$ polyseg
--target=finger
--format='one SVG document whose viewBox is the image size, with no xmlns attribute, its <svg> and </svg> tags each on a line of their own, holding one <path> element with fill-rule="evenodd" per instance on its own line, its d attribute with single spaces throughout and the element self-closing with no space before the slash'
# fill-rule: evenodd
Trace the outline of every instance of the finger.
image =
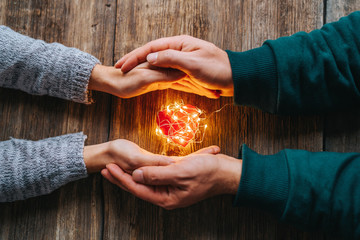
<svg viewBox="0 0 360 240">
<path fill-rule="evenodd" d="M 194 89 L 194 91 L 193 93 L 203 96 L 205 96 L 212 99 L 218 99 L 220 96 L 220 94 L 216 91 L 208 89 L 200 85 L 195 82 L 182 79 L 177 83 L 179 83 L 192 89 Z"/>
<path fill-rule="evenodd" d="M 196 95 L 203 96 L 207 97 L 211 99 L 218 99 L 219 97 L 219 95 L 207 92 L 204 93 L 195 88 L 191 88 L 187 86 L 183 85 L 182 84 L 182 83 L 177 82 L 172 84 L 168 87 L 168 88 L 179 91 L 196 94 Z M 158 87 L 161 88 L 163 87 Z"/>
<path fill-rule="evenodd" d="M 181 50 L 183 42 L 183 37 L 181 36 L 173 36 L 175 37 L 162 38 L 152 41 L 139 48 L 138 48 L 127 54 L 118 61 L 115 65 L 116 68 L 121 68 L 123 72 L 127 72 L 138 65 L 139 64 L 146 61 L 146 59 L 147 55 L 153 52 L 156 52 L 168 49 Z"/>
<path fill-rule="evenodd" d="M 180 80 L 179 83 L 181 83 L 181 84 L 189 87 L 195 89 L 200 92 L 204 91 L 205 88 L 204 88 L 195 82 L 191 81 L 190 78 L 189 79 L 187 75 L 186 77 Z"/>
<path fill-rule="evenodd" d="M 146 83 L 163 82 L 168 82 L 177 81 L 185 77 L 186 75 L 185 73 L 179 70 L 170 68 L 158 68 L 149 73 L 146 79 Z"/>
<path fill-rule="evenodd" d="M 159 191 L 159 189 L 155 189 L 153 186 L 149 186 L 141 184 L 138 183 L 133 180 L 132 176 L 122 171 L 123 170 L 116 165 L 114 164 L 110 164 L 106 166 L 108 171 L 110 172 L 112 176 L 126 188 L 129 192 L 142 199 L 146 201 L 148 201 L 154 204 L 159 205 L 163 202 L 164 202 L 164 199 L 168 197 L 167 191 Z"/>
<path fill-rule="evenodd" d="M 197 89 L 196 88 L 192 88 L 188 86 L 182 84 L 184 83 L 181 82 L 174 82 L 176 83 L 172 83 L 169 87 L 171 89 L 184 92 L 196 94 L 202 96 L 204 96 L 204 94 Z"/>
<path fill-rule="evenodd" d="M 202 84 L 200 84 L 202 83 L 197 81 L 192 80 L 189 76 L 186 76 L 186 77 L 182 79 L 182 81 L 186 81 L 197 87 L 205 90 L 209 92 L 210 95 L 216 96 L 216 98 L 219 98 L 221 95 L 221 90 L 212 89 L 208 88 Z"/>
<path fill-rule="evenodd" d="M 110 172 L 106 169 L 104 169 L 101 171 L 101 175 L 106 179 L 113 184 L 118 186 L 124 190 L 127 191 L 129 190 L 124 186 L 112 176 Z"/>
<path fill-rule="evenodd" d="M 192 57 L 191 53 L 171 49 L 167 49 L 167 50 L 160 51 L 147 55 L 147 60 L 151 65 L 164 68 L 174 68 L 183 71 L 187 74 L 194 66 L 194 62 L 191 57 Z"/>
<path fill-rule="evenodd" d="M 174 180 L 177 173 L 175 165 L 171 165 L 167 166 L 155 166 L 143 167 L 135 170 L 132 175 L 134 181 L 138 182 L 139 183 L 150 185 L 176 185 L 176 181 Z"/>
<path fill-rule="evenodd" d="M 216 154 L 220 153 L 220 147 L 219 147 L 215 145 L 211 146 L 208 147 L 204 148 L 203 148 L 191 154 Z"/>
<path fill-rule="evenodd" d="M 142 159 L 140 159 L 141 164 L 142 165 L 138 167 L 149 166 L 166 166 L 172 164 L 176 162 L 175 160 L 167 156 L 155 154 L 150 154 L 148 155 L 144 155 Z"/>
</svg>

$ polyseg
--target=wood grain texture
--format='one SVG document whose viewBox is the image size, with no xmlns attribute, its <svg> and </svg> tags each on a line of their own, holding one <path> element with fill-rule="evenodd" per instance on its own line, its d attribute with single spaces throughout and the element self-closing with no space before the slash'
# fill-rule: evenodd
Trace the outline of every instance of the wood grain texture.
<svg viewBox="0 0 360 240">
<path fill-rule="evenodd" d="M 322 116 L 292 117 L 273 116 L 251 108 L 234 106 L 230 98 L 215 100 L 174 91 L 159 91 L 126 100 L 95 93 L 96 104 L 86 106 L 48 97 L 35 97 L 14 90 L 0 89 L 0 140 L 6 140 L 11 136 L 19 138 L 39 139 L 83 130 L 88 136 L 87 144 L 99 143 L 111 139 L 124 138 L 135 142 L 145 149 L 156 153 L 185 154 L 213 144 L 219 145 L 223 153 L 237 157 L 239 146 L 244 142 L 261 154 L 272 154 L 284 148 L 298 148 L 315 151 L 327 150 L 346 151 L 359 151 L 357 141 L 360 131 L 360 113 L 335 114 L 326 117 L 324 127 Z M 328 22 L 359 8 L 359 0 L 324 1 L 306 0 L 188 0 L 100 0 L 38 0 L 20 1 L 0 0 L 0 23 L 9 26 L 22 33 L 51 42 L 55 41 L 82 49 L 98 57 L 104 64 L 111 65 L 124 54 L 150 41 L 161 37 L 186 34 L 213 42 L 221 48 L 242 51 L 261 46 L 266 39 L 274 39 L 300 31 L 309 31 L 322 26 L 324 19 Z M 188 208 L 168 211 L 159 208 L 136 198 L 94 175 L 89 178 L 69 184 L 49 195 L 14 203 L 0 204 L 0 239 L 304 239 L 333 239 L 320 233 L 306 233 L 284 224 L 279 224 L 276 219 L 265 213 L 253 209 L 232 207 L 232 196 L 219 196 L 206 200 Z M 191 145 L 180 152 L 176 149 L 166 145 L 155 135 L 155 115 L 161 106 L 180 100 L 195 105 L 210 113 L 228 104 L 223 110 L 208 119 L 209 128 L 203 143 Z"/>
<path fill-rule="evenodd" d="M 327 23 L 331 22 L 336 21 L 340 18 L 349 14 L 352 12 L 360 10 L 360 1 L 356 0 L 327 0 L 326 13 L 326 21 Z"/>
<path fill-rule="evenodd" d="M 100 176 L 92 176 L 87 179 L 69 184 L 48 196 L 7 204 L 1 204 L 0 225 L 0 239 L 99 239 L 102 234 L 102 221 L 103 217 L 102 198 L 102 185 Z M 1 1 L 3 15 L 0 22 L 21 33 L 50 42 L 56 41 L 72 47 L 76 47 L 93 54 L 108 64 L 112 64 L 113 52 L 115 17 L 115 4 L 110 1 L 74 1 L 68 0 L 50 1 L 33 0 L 29 1 Z M 11 136 L 18 138 L 26 138 L 34 140 L 69 133 L 83 131 L 88 135 L 87 144 L 103 142 L 108 139 L 110 97 L 103 94 L 95 94 L 96 104 L 89 106 L 82 105 L 48 97 L 35 97 L 14 90 L 1 89 L 0 116 L 1 133 L 0 137 L 3 141 Z"/>
<path fill-rule="evenodd" d="M 192 1 L 171 1 L 157 0 L 147 1 L 138 0 L 134 1 L 118 1 L 115 55 L 118 58 L 137 47 L 157 38 L 175 35 L 187 34 L 210 41 L 222 48 L 240 51 L 260 46 L 267 39 L 274 39 L 280 36 L 288 35 L 300 30 L 309 31 L 322 25 L 323 15 L 323 3 L 318 1 Z M 137 199 L 109 184 L 104 185 L 105 204 L 105 216 L 104 235 L 105 239 L 114 239 L 124 237 L 144 239 L 279 239 L 315 239 L 324 238 L 323 234 L 307 234 L 279 224 L 271 217 L 264 213 L 248 209 L 237 209 L 231 207 L 231 197 L 224 196 L 207 200 L 189 208 L 170 211 L 166 211 Z M 190 146 L 181 153 L 184 154 L 212 144 L 219 145 L 224 153 L 237 157 L 240 144 L 245 143 L 264 155 L 274 153 L 284 148 L 299 148 L 317 151 L 322 151 L 322 117 L 277 117 L 249 108 L 229 106 L 208 120 L 210 128 L 203 143 Z M 175 151 L 169 146 L 163 146 L 163 142 L 155 135 L 155 114 L 164 105 L 180 100 L 197 106 L 210 113 L 228 103 L 232 104 L 232 99 L 211 100 L 201 97 L 169 90 L 152 93 L 133 99 L 126 100 L 114 99 L 112 110 L 112 118 L 110 139 L 123 138 L 130 139 L 149 151 L 158 153 Z"/>
</svg>

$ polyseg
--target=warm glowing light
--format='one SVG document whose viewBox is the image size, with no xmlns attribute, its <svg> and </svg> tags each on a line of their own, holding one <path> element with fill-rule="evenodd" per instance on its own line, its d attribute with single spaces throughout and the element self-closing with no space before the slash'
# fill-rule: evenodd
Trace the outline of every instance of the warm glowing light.
<svg viewBox="0 0 360 240">
<path fill-rule="evenodd" d="M 167 142 L 171 143 L 185 147 L 191 142 L 202 142 L 207 126 L 203 123 L 206 119 L 204 111 L 201 110 L 194 106 L 187 104 L 179 103 L 171 104 L 163 108 L 158 114 L 156 119 L 158 127 L 156 130 L 156 134 L 166 138 Z"/>
</svg>

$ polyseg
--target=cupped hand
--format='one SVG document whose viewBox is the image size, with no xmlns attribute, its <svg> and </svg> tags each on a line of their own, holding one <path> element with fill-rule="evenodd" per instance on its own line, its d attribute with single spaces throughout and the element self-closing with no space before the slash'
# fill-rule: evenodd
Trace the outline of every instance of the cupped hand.
<svg viewBox="0 0 360 240">
<path fill-rule="evenodd" d="M 173 37 L 163 38 L 151 42 L 129 53 L 119 60 L 115 65 L 116 68 L 121 68 L 123 72 L 127 72 L 136 67 L 137 65 L 147 61 L 152 65 L 164 68 L 169 68 L 181 70 L 187 74 L 189 79 L 194 85 L 204 89 L 211 90 L 221 96 L 233 96 L 233 87 L 232 72 L 230 62 L 227 53 L 209 42 L 188 36 L 177 36 Z"/>
<path fill-rule="evenodd" d="M 102 175 L 116 185 L 142 199 L 167 209 L 172 209 L 181 207 L 185 207 L 212 196 L 222 194 L 235 194 L 237 190 L 240 180 L 241 170 L 241 161 L 237 159 L 221 154 L 217 154 L 220 150 L 217 146 L 206 148 L 182 158 L 176 158 L 176 163 L 165 166 L 154 166 L 142 167 L 134 171 L 132 176 L 124 171 L 118 166 L 113 164 L 107 165 L 107 169 L 102 170 Z"/>
<path fill-rule="evenodd" d="M 125 172 L 130 173 L 134 170 L 140 167 L 145 166 L 165 166 L 169 164 L 176 162 L 169 157 L 163 155 L 159 155 L 151 153 L 141 148 L 136 144 L 130 141 L 123 139 L 118 139 L 112 141 L 100 144 L 88 146 L 84 146 L 84 161 L 86 166 L 89 173 L 98 172 L 105 168 L 107 164 L 113 163 L 121 167 Z"/>
<path fill-rule="evenodd" d="M 118 69 L 112 67 L 100 65 L 96 65 L 93 70 L 90 79 L 88 87 L 89 90 L 95 90 L 109 93 L 122 98 L 129 98 L 133 97 L 157 90 L 172 89 L 187 92 L 195 93 L 212 98 L 218 97 L 211 91 L 200 87 L 193 84 L 186 78 L 186 74 L 176 69 L 165 69 L 150 65 L 149 63 L 144 63 L 139 65 L 129 72 L 125 73 Z"/>
</svg>

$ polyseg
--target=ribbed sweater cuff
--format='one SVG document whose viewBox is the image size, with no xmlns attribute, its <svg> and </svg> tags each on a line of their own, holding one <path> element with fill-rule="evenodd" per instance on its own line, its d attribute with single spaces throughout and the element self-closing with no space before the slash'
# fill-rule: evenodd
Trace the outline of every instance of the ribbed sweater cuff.
<svg viewBox="0 0 360 240">
<path fill-rule="evenodd" d="M 8 141 L 0 142 L 0 202 L 6 202 L 26 199 L 28 198 L 47 194 L 70 182 L 83 178 L 87 176 L 87 171 L 83 156 L 84 144 L 86 137 L 83 133 L 76 133 L 35 141 L 16 139 L 12 138 Z"/>
<path fill-rule="evenodd" d="M 234 202 L 234 206 L 249 206 L 262 209 L 272 213 L 280 217 L 285 209 L 286 202 L 288 198 L 288 191 L 289 180 L 287 163 L 285 153 L 282 151 L 274 155 L 267 155 L 267 156 L 258 154 L 243 144 L 242 151 L 242 157 L 243 162 L 241 178 L 238 190 Z"/>
<path fill-rule="evenodd" d="M 87 171 L 83 155 L 85 141 L 87 137 L 83 132 L 69 134 L 47 139 L 43 140 L 54 145 L 53 153 L 55 157 L 54 159 L 48 159 L 49 166 L 48 167 L 48 171 L 53 173 L 54 177 L 50 180 L 55 189 L 69 182 L 70 182 L 87 177 Z"/>
<path fill-rule="evenodd" d="M 243 52 L 234 52 L 226 50 L 231 64 L 234 86 L 234 100 L 235 104 L 251 106 L 258 108 L 265 111 L 275 113 L 277 108 L 277 97 L 278 93 L 277 74 L 274 54 L 268 45 L 262 45 L 264 46 Z"/>
<path fill-rule="evenodd" d="M 72 51 L 72 59 L 66 59 L 64 65 L 70 65 L 66 67 L 71 70 L 70 79 L 66 79 L 67 83 L 63 85 L 68 88 L 67 92 L 71 95 L 69 95 L 70 100 L 77 102 L 84 103 L 92 103 L 91 94 L 88 89 L 89 82 L 92 71 L 96 64 L 101 64 L 99 60 L 90 54 L 86 53 L 74 48 L 70 48 L 69 51 Z"/>
</svg>

